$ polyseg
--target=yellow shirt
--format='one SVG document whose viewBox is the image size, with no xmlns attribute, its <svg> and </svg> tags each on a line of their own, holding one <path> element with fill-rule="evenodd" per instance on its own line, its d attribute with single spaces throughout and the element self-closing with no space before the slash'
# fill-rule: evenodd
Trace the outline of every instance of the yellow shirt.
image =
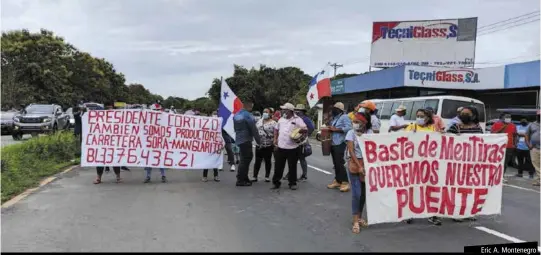
<svg viewBox="0 0 541 255">
<path fill-rule="evenodd" d="M 436 130 L 435 126 L 433 124 L 428 126 L 422 127 L 424 126 L 420 126 L 414 123 L 411 123 L 413 124 L 409 124 L 406 128 L 405 131 L 414 131 L 429 132 L 435 132 Z"/>
</svg>

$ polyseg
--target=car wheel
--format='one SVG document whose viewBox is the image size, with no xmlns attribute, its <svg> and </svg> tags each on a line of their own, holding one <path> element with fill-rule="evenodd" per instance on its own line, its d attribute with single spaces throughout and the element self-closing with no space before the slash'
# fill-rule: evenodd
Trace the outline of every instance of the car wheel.
<svg viewBox="0 0 541 255">
<path fill-rule="evenodd" d="M 12 138 L 17 141 L 21 140 L 22 138 L 22 134 L 18 133 L 14 134 L 12 134 Z"/>
</svg>

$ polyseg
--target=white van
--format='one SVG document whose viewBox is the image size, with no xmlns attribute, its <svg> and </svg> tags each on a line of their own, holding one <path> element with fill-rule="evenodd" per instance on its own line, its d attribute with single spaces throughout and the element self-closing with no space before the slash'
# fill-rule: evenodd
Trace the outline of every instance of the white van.
<svg viewBox="0 0 541 255">
<path fill-rule="evenodd" d="M 459 107 L 472 106 L 478 110 L 481 128 L 485 129 L 485 107 L 484 103 L 478 100 L 466 97 L 456 96 L 429 96 L 427 97 L 417 97 L 393 99 L 375 99 L 371 100 L 376 104 L 378 110 L 377 115 L 381 122 L 381 126 L 380 133 L 387 133 L 389 130 L 389 120 L 392 115 L 395 114 L 395 110 L 401 105 L 405 106 L 407 110 L 404 119 L 409 122 L 413 123 L 416 117 L 415 116 L 417 110 L 422 108 L 431 107 L 435 110 L 435 113 L 441 117 L 447 127 L 452 119 L 457 115 L 457 110 Z"/>
</svg>

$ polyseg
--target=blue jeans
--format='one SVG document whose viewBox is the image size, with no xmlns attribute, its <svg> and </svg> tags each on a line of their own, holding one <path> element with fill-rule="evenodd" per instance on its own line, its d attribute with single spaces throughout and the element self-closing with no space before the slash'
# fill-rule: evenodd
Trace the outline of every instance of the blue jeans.
<svg viewBox="0 0 541 255">
<path fill-rule="evenodd" d="M 151 167 L 146 167 L 144 168 L 146 172 L 146 177 L 149 178 L 151 177 L 151 173 L 152 169 Z M 165 168 L 160 168 L 160 170 L 161 176 L 165 176 Z"/>
<path fill-rule="evenodd" d="M 354 215 L 358 215 L 356 214 L 362 215 L 362 211 L 363 211 L 366 199 L 365 188 L 365 182 L 361 182 L 360 177 L 358 174 L 353 174 L 348 172 L 348 174 L 351 188 L 352 200 L 352 214 Z"/>
</svg>

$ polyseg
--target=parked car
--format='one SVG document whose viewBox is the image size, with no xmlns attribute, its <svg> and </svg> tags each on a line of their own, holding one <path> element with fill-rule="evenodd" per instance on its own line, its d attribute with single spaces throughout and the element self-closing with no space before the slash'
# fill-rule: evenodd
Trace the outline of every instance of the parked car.
<svg viewBox="0 0 541 255">
<path fill-rule="evenodd" d="M 64 130 L 69 129 L 69 116 L 63 112 L 61 106 L 53 104 L 30 104 L 23 110 L 12 118 L 14 123 L 12 135 L 14 140 L 20 140 L 24 134 L 31 134 L 34 138 L 40 134 L 54 133 L 59 130 Z"/>
<path fill-rule="evenodd" d="M 69 116 L 69 128 L 74 128 L 75 126 L 75 121 L 73 113 L 73 108 L 68 108 L 65 113 Z"/>
<path fill-rule="evenodd" d="M 18 112 L 12 112 L 2 112 L 0 118 L 1 116 L 1 135 L 11 135 L 13 128 L 13 116 Z"/>
</svg>

